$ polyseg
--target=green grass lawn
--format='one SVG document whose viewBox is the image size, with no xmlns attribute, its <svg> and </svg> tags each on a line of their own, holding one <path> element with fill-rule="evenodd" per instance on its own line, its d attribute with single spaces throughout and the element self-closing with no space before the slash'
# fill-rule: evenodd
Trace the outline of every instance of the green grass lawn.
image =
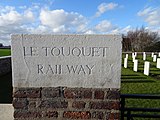
<svg viewBox="0 0 160 120">
<path fill-rule="evenodd" d="M 11 55 L 11 50 L 9 49 L 0 49 L 0 57 L 3 56 L 7 56 Z"/>
<path fill-rule="evenodd" d="M 124 94 L 149 94 L 160 95 L 160 69 L 157 69 L 156 67 L 156 63 L 154 63 L 152 62 L 152 58 L 148 55 L 147 61 L 150 61 L 151 63 L 150 68 L 151 66 L 150 72 L 150 76 L 147 76 L 143 74 L 144 61 L 142 59 L 142 55 L 137 56 L 138 62 L 138 72 L 134 72 L 133 69 L 133 63 L 130 55 L 128 63 L 128 68 L 124 68 L 123 65 L 123 59 L 122 62 L 122 66 L 121 83 L 121 93 Z M 156 108 L 160 108 L 160 100 L 151 100 L 147 99 L 143 100 L 139 99 L 127 99 L 126 104 L 127 107 L 142 107 L 149 108 L 151 107 Z M 134 118 L 134 120 L 155 120 L 155 119 Z M 160 119 L 156 119 L 157 120 L 159 120 Z M 124 58 L 124 55 L 123 56 Z"/>
</svg>

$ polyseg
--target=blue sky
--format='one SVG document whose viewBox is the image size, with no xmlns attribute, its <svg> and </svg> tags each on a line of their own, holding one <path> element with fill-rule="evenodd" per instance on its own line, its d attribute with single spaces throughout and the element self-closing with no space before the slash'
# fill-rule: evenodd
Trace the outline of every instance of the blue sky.
<svg viewBox="0 0 160 120">
<path fill-rule="evenodd" d="M 142 25 L 148 29 L 155 31 L 160 33 L 160 0 L 0 0 L 0 43 L 3 43 L 5 45 L 10 45 L 10 35 L 15 33 L 42 34 L 102 34 L 124 34 L 131 30 L 135 29 L 137 27 L 141 27 Z"/>
</svg>

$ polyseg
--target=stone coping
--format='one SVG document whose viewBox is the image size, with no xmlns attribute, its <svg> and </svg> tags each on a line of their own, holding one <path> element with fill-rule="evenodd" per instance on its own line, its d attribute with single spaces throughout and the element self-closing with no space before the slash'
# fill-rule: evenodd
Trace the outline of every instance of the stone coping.
<svg viewBox="0 0 160 120">
<path fill-rule="evenodd" d="M 12 56 L 4 56 L 0 57 L 0 59 L 12 58 L 10 57 Z"/>
<path fill-rule="evenodd" d="M 12 105 L 13 104 L 0 104 L 0 120 L 13 120 L 14 119 L 13 116 L 14 109 Z"/>
</svg>

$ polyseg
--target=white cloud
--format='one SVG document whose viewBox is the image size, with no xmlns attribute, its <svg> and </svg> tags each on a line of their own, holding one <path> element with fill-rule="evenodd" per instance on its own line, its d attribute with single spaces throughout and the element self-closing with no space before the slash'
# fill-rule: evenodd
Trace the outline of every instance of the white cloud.
<svg viewBox="0 0 160 120">
<path fill-rule="evenodd" d="M 70 12 L 70 13 L 63 10 L 64 9 L 52 10 L 53 11 L 48 10 L 44 9 L 46 10 L 41 10 L 40 17 L 41 24 L 48 27 L 52 28 L 54 33 L 58 33 L 62 32 L 60 33 L 71 32 L 81 32 L 85 27 L 87 23 L 87 21 L 85 17 L 75 12 Z"/>
<path fill-rule="evenodd" d="M 98 10 L 95 15 L 95 17 L 99 17 L 100 16 L 107 11 L 115 9 L 118 5 L 119 4 L 114 3 L 110 2 L 112 3 L 102 3 L 98 6 Z"/>
<path fill-rule="evenodd" d="M 86 30 L 84 34 L 95 34 L 95 31 L 91 30 L 87 30 L 87 32 Z"/>
<path fill-rule="evenodd" d="M 0 26 L 13 25 L 18 25 L 30 22 L 33 22 L 34 18 L 34 16 L 32 12 L 30 11 L 26 11 L 22 14 L 21 14 L 14 10 L 12 10 L 6 13 L 0 13 Z"/>
<path fill-rule="evenodd" d="M 53 33 L 84 33 L 84 32 L 86 29 L 87 23 L 87 19 L 82 15 L 78 13 L 74 12 L 67 12 L 62 9 L 58 10 L 48 10 L 45 8 L 41 10 L 39 8 L 32 6 L 30 8 L 26 8 L 26 10 L 24 6 L 22 11 L 21 12 L 17 11 L 14 7 L 10 6 L 2 7 L 0 5 L 0 42 L 3 42 L 3 44 L 10 44 L 10 34 L 19 33 L 36 33 L 41 34 L 48 33 L 46 34 Z"/>
<path fill-rule="evenodd" d="M 116 29 L 116 25 L 115 27 L 111 22 L 107 20 L 104 20 L 102 21 L 98 24 L 95 26 L 95 30 L 100 33 L 106 33 L 114 29 Z"/>
<path fill-rule="evenodd" d="M 7 13 L 7 12 L 15 10 L 15 7 L 11 6 L 4 6 L 6 7 L 0 6 L 0 13 Z"/>
<path fill-rule="evenodd" d="M 105 20 L 100 21 L 98 24 L 97 24 L 93 26 L 86 29 L 85 30 L 83 33 L 86 34 L 101 34 L 112 33 L 112 31 L 118 29 L 118 27 L 110 22 L 111 21 Z"/>
<path fill-rule="evenodd" d="M 125 34 L 129 31 L 132 30 L 131 26 L 129 25 L 123 28 L 119 28 L 121 27 L 115 29 L 110 32 L 113 34 Z"/>
<path fill-rule="evenodd" d="M 0 14 L 0 42 L 3 42 L 3 44 L 10 44 L 10 35 L 16 33 L 30 33 L 27 31 L 27 27 L 29 27 L 34 21 L 35 20 L 33 12 L 31 10 L 27 9 L 21 13 L 17 11 L 16 11 L 14 7 L 10 6 L 2 7 L 1 5 L 0 9 L 1 7 Z M 25 26 L 26 25 L 28 26 Z"/>
<path fill-rule="evenodd" d="M 149 8 L 145 8 L 145 9 L 138 12 L 137 15 L 143 18 L 145 22 L 146 22 L 151 26 L 157 26 L 158 25 L 159 27 L 160 23 L 160 8 L 155 8 L 147 7 Z"/>
</svg>

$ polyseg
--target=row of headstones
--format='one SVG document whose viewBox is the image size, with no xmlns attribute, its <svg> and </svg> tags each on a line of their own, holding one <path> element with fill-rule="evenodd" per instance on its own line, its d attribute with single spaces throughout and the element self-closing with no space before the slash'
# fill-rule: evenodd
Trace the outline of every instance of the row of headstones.
<svg viewBox="0 0 160 120">
<path fill-rule="evenodd" d="M 134 64 L 133 65 L 133 71 L 137 72 L 138 70 L 138 60 L 136 59 L 137 55 L 137 52 L 133 52 L 135 53 L 132 53 L 132 60 Z M 144 64 L 144 74 L 148 76 L 149 75 L 150 63 L 149 61 L 145 61 Z M 153 62 L 156 62 L 157 60 L 157 64 L 156 67 L 160 69 L 160 58 L 157 58 L 157 54 L 156 56 L 152 51 L 151 56 L 153 58 Z M 124 59 L 124 68 L 127 68 L 128 62 L 128 55 L 127 53 Z M 143 52 L 143 60 L 146 60 L 146 54 L 147 53 Z M 159 52 L 158 57 L 160 57 L 160 53 Z"/>
</svg>

